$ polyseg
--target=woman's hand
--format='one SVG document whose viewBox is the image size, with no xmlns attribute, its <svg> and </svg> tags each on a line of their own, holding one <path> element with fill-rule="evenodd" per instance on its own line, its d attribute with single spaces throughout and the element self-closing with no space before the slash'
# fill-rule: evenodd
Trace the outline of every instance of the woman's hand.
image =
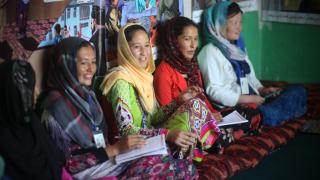
<svg viewBox="0 0 320 180">
<path fill-rule="evenodd" d="M 197 86 L 191 86 L 189 87 L 180 94 L 178 98 L 178 104 L 182 104 L 187 101 L 197 96 L 198 94 L 203 92 L 203 89 Z"/>
<path fill-rule="evenodd" d="M 258 95 L 240 95 L 238 102 L 238 103 L 242 104 L 243 103 L 254 103 L 258 105 L 260 105 L 264 103 L 265 99 L 262 97 Z"/>
<path fill-rule="evenodd" d="M 277 91 L 281 91 L 283 89 L 276 87 L 271 87 L 265 88 L 267 87 L 263 87 L 258 90 L 261 95 L 264 96 Z"/>
<path fill-rule="evenodd" d="M 251 95 L 250 97 L 251 101 L 250 99 L 251 102 L 256 104 L 259 105 L 263 104 L 265 100 L 263 97 L 256 95 Z"/>
<path fill-rule="evenodd" d="M 122 138 L 116 143 L 107 147 L 106 147 L 105 151 L 106 150 L 108 157 L 113 157 L 119 154 L 125 153 L 126 152 L 132 149 L 141 148 L 145 145 L 145 137 L 142 135 L 129 135 L 126 137 Z"/>
<path fill-rule="evenodd" d="M 196 134 L 189 132 L 185 132 L 178 130 L 170 130 L 168 134 L 167 135 L 166 139 L 167 141 L 175 144 L 183 148 L 187 148 L 191 145 L 195 144 L 197 139 L 197 138 Z"/>
<path fill-rule="evenodd" d="M 217 122 L 221 122 L 223 117 L 220 112 L 215 112 L 217 113 L 212 113 L 214 117 Z"/>
</svg>

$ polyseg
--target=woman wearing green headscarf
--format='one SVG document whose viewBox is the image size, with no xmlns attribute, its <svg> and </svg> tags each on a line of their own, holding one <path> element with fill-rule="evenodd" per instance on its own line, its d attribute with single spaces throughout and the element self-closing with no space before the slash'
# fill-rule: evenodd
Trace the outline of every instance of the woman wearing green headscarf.
<svg viewBox="0 0 320 180">
<path fill-rule="evenodd" d="M 242 12 L 238 4 L 230 1 L 224 1 L 218 3 L 211 7 L 205 10 L 203 17 L 202 26 L 203 37 L 205 46 L 202 48 L 198 56 L 199 67 L 203 76 L 207 94 L 212 103 L 222 109 L 226 108 L 235 109 L 245 116 L 250 122 L 249 130 L 258 129 L 260 122 L 260 116 L 259 111 L 261 111 L 263 119 L 263 123 L 267 125 L 278 125 L 287 120 L 299 117 L 304 114 L 306 107 L 306 94 L 304 89 L 299 86 L 290 87 L 283 90 L 279 88 L 271 87 L 264 87 L 257 78 L 252 65 L 248 57 L 242 36 Z M 272 99 L 273 95 L 280 94 L 280 90 L 282 95 Z M 265 103 L 267 101 L 271 103 Z"/>
</svg>

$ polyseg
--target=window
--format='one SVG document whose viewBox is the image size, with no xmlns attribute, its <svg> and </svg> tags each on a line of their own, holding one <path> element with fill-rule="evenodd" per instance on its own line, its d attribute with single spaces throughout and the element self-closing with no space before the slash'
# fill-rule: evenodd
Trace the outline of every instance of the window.
<svg viewBox="0 0 320 180">
<path fill-rule="evenodd" d="M 74 36 L 77 36 L 77 26 L 75 24 L 74 29 Z"/>
<path fill-rule="evenodd" d="M 52 32 L 49 32 L 49 40 L 52 40 L 53 36 L 52 38 Z"/>
<path fill-rule="evenodd" d="M 65 14 L 63 13 L 60 18 L 60 22 L 61 20 L 62 22 L 65 21 Z"/>
<path fill-rule="evenodd" d="M 87 22 L 85 23 L 81 23 L 81 27 L 84 28 L 89 26 L 89 23 Z"/>
<path fill-rule="evenodd" d="M 266 21 L 270 21 L 290 23 L 307 24 L 320 25 L 320 1 L 316 0 L 307 0 L 303 1 L 299 0 L 293 0 L 289 1 L 281 0 L 276 1 L 270 0 L 266 0 L 262 2 L 262 20 Z"/>
<path fill-rule="evenodd" d="M 84 20 L 89 19 L 90 15 L 90 6 L 88 5 L 82 5 L 84 6 L 80 6 L 80 20 Z"/>
<path fill-rule="evenodd" d="M 77 9 L 78 8 L 74 7 L 73 12 L 73 17 L 75 18 L 77 15 Z"/>
<path fill-rule="evenodd" d="M 68 7 L 67 12 L 67 17 L 69 20 L 70 16 L 70 9 Z"/>
</svg>

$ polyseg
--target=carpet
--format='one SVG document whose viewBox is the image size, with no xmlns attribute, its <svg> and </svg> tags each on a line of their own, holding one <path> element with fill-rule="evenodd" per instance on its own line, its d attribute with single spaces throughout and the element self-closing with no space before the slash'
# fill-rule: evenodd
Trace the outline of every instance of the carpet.
<svg viewBox="0 0 320 180">
<path fill-rule="evenodd" d="M 302 132 L 313 133 L 315 133 L 320 134 L 320 120 L 310 120 L 306 121 L 302 129 Z"/>
</svg>

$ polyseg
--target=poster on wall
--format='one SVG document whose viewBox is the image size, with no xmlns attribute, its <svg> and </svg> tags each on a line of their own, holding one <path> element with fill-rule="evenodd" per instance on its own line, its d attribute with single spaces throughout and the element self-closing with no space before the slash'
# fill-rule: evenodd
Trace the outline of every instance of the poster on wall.
<svg viewBox="0 0 320 180">
<path fill-rule="evenodd" d="M 262 20 L 267 21 L 290 23 L 305 24 L 320 25 L 320 1 L 316 0 L 276 0 L 266 0 L 262 1 Z"/>
<path fill-rule="evenodd" d="M 25 60 L 29 58 L 33 51 L 37 49 L 39 44 L 44 38 L 46 34 L 50 30 L 65 7 L 67 2 L 62 1 L 56 2 L 46 3 L 42 0 L 33 0 L 32 2 L 29 0 L 16 0 L 18 1 L 1 0 L 0 13 L 0 45 L 1 47 L 0 58 L 5 59 L 23 59 Z"/>
<path fill-rule="evenodd" d="M 132 22 L 140 24 L 146 29 L 149 34 L 151 39 L 154 58 L 156 61 L 158 53 L 156 44 L 157 30 L 160 24 L 175 16 L 183 15 L 183 0 L 67 0 L 62 1 L 30 0 L 20 0 L 14 1 L 4 0 L 0 0 L 0 61 L 15 59 L 29 60 L 36 72 L 36 82 L 35 95 L 39 94 L 42 90 L 43 77 L 45 78 L 47 63 L 51 61 L 54 46 L 64 38 L 71 37 L 80 37 L 92 42 L 96 46 L 97 70 L 96 76 L 104 76 L 108 69 L 116 66 L 116 58 L 117 37 L 119 29 L 127 23 Z"/>
<path fill-rule="evenodd" d="M 1 32 L 1 56 L 4 59 L 23 59 L 27 60 L 35 50 L 54 46 L 62 39 L 68 37 L 80 37 L 99 45 L 97 57 L 99 62 L 104 63 L 99 66 L 105 69 L 113 68 L 116 57 L 117 36 L 119 29 L 127 23 L 133 22 L 141 25 L 146 29 L 150 36 L 155 60 L 157 58 L 156 37 L 158 28 L 160 24 L 173 17 L 183 15 L 183 0 L 71 0 L 67 1 L 53 0 L 33 0 L 31 4 L 29 0 L 9 1 L 5 0 L 1 0 Z M 12 6 L 15 11 L 9 13 L 8 9 L 12 10 Z M 104 70 L 100 73 L 97 74 L 104 74 Z M 45 11 L 38 11 L 41 9 Z"/>
</svg>

